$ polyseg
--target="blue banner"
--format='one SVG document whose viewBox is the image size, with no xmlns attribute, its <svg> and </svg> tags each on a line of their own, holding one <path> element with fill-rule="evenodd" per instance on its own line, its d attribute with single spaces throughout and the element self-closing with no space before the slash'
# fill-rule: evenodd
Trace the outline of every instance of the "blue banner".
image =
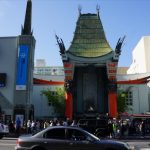
<svg viewBox="0 0 150 150">
<path fill-rule="evenodd" d="M 16 88 L 16 90 L 26 90 L 27 77 L 27 73 L 28 59 L 28 53 L 29 49 L 28 45 L 20 45 L 18 49 L 18 66 L 17 70 L 18 68 L 17 73 Z"/>
</svg>

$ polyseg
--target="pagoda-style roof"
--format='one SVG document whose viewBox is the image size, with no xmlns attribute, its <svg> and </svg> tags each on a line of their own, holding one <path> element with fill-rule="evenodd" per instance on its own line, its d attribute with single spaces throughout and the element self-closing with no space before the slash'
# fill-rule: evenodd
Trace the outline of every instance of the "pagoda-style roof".
<svg viewBox="0 0 150 150">
<path fill-rule="evenodd" d="M 73 55 L 80 57 L 92 58 L 97 57 L 103 56 L 111 52 L 112 52 L 112 50 L 109 44 L 106 39 L 103 27 L 100 19 L 99 14 L 91 14 L 87 13 L 89 14 L 80 14 L 76 26 L 76 28 L 73 40 L 71 45 L 67 52 L 71 53 Z"/>
</svg>

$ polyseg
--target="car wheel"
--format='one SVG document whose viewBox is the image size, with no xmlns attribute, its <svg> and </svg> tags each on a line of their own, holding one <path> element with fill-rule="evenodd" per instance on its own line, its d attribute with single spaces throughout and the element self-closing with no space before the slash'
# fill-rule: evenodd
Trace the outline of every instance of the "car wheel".
<svg viewBox="0 0 150 150">
<path fill-rule="evenodd" d="M 44 148 L 40 147 L 36 147 L 32 149 L 30 150 L 46 150 Z"/>
</svg>

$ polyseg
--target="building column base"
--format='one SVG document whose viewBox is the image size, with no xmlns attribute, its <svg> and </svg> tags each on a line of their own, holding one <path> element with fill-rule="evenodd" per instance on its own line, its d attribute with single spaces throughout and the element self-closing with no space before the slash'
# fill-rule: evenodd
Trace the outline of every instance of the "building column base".
<svg viewBox="0 0 150 150">
<path fill-rule="evenodd" d="M 72 120 L 73 114 L 73 109 L 72 98 L 72 94 L 73 93 L 69 92 L 64 93 L 66 94 L 65 98 L 66 102 L 66 109 L 65 114 L 66 118 L 70 118 L 68 119 Z"/>
<path fill-rule="evenodd" d="M 109 96 L 108 94 L 109 100 L 109 116 L 112 118 L 116 118 L 117 116 L 117 95 L 116 91 L 109 91 Z"/>
</svg>

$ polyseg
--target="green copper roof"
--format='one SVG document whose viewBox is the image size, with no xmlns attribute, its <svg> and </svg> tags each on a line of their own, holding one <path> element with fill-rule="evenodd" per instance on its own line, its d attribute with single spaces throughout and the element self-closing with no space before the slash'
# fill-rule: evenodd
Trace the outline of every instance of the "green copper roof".
<svg viewBox="0 0 150 150">
<path fill-rule="evenodd" d="M 106 39 L 102 24 L 100 19 L 99 15 L 95 14 L 81 14 L 79 17 L 78 22 L 77 20 L 76 28 L 73 40 L 71 45 L 69 49 L 67 50 L 72 54 L 81 57 L 97 57 L 105 55 L 112 51 Z"/>
</svg>

